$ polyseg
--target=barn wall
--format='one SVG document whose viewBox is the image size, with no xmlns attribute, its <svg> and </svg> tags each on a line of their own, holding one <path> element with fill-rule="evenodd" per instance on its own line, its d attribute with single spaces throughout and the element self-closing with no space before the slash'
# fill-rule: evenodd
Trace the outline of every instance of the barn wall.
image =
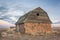
<svg viewBox="0 0 60 40">
<path fill-rule="evenodd" d="M 25 33 L 25 31 L 24 24 L 20 24 L 19 27 L 20 34 L 21 33 Z"/>
<path fill-rule="evenodd" d="M 17 24 L 16 27 L 16 31 L 21 33 L 25 33 L 25 31 L 24 24 Z"/>
<path fill-rule="evenodd" d="M 25 32 L 28 33 L 33 34 L 37 33 L 41 33 L 44 32 L 42 33 L 46 32 L 50 32 L 51 30 L 51 24 L 45 23 L 26 23 L 24 24 L 25 28 Z"/>
<path fill-rule="evenodd" d="M 19 32 L 19 25 L 16 25 L 16 31 Z"/>
</svg>

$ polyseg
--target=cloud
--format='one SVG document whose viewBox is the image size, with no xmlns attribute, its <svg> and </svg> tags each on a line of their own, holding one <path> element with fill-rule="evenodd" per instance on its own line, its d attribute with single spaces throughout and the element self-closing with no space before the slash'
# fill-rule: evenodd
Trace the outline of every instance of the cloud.
<svg viewBox="0 0 60 40">
<path fill-rule="evenodd" d="M 14 16 L 18 16 L 21 15 L 19 16 L 23 15 L 24 12 L 20 10 L 16 10 L 12 9 L 8 11 L 7 14 L 8 15 Z"/>
<path fill-rule="evenodd" d="M 7 26 L 11 27 L 9 26 L 15 26 L 15 25 L 3 20 L 0 20 L 0 25 L 1 25 L 4 26 L 2 25 L 9 27 Z"/>
<path fill-rule="evenodd" d="M 0 6 L 0 17 L 3 13 L 4 15 L 8 10 L 8 8 L 4 6 Z"/>
<path fill-rule="evenodd" d="M 18 20 L 14 17 L 10 17 L 13 21 L 17 21 Z"/>
<path fill-rule="evenodd" d="M 60 19 L 56 17 L 51 17 L 51 21 L 54 23 L 60 22 Z"/>
<path fill-rule="evenodd" d="M 18 18 L 25 13 L 22 10 L 18 10 L 18 9 L 12 7 L 12 8 L 9 8 L 7 11 L 6 9 L 2 9 L 2 10 L 0 10 L 0 20 L 4 20 L 14 24 L 17 21 Z M 2 11 L 2 10 L 5 10 L 5 11 Z M 19 8 L 19 9 L 21 9 Z M 6 11 L 6 12 L 5 12 Z"/>
<path fill-rule="evenodd" d="M 51 24 L 52 27 L 60 27 L 60 24 Z"/>
</svg>

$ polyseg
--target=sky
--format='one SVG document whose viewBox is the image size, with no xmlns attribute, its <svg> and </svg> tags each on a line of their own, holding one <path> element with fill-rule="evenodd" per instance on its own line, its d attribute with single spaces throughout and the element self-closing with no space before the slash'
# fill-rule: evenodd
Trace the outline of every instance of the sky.
<svg viewBox="0 0 60 40">
<path fill-rule="evenodd" d="M 60 0 L 0 0 L 0 20 L 3 21 L 3 25 L 5 21 L 8 25 L 8 23 L 12 24 L 16 24 L 15 23 L 18 19 L 19 17 L 23 15 L 29 11 L 34 9 L 38 7 L 40 7 L 44 10 L 46 11 L 50 18 L 53 24 L 54 23 L 60 23 Z M 1 21 L 0 23 L 1 25 Z"/>
</svg>

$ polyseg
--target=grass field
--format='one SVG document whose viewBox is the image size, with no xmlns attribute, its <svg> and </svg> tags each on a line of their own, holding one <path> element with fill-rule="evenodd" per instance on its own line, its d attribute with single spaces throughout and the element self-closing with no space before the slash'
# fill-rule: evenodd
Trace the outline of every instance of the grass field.
<svg viewBox="0 0 60 40">
<path fill-rule="evenodd" d="M 57 31 L 58 33 L 52 33 L 52 34 L 40 35 L 38 36 L 36 35 L 36 36 L 28 35 L 28 34 L 20 34 L 20 35 L 15 35 L 13 36 L 13 35 L 12 36 L 2 37 L 0 36 L 0 40 L 60 40 L 60 28 L 59 27 L 53 27 L 52 29 L 53 29 L 53 31 Z M 1 30 L 3 30 L 1 29 Z M 1 31 L 0 32 L 1 33 Z"/>
</svg>

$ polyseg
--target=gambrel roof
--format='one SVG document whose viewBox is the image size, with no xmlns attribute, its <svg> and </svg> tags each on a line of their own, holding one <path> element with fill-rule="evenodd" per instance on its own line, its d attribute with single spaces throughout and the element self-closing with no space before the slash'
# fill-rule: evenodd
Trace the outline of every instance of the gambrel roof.
<svg viewBox="0 0 60 40">
<path fill-rule="evenodd" d="M 48 15 L 44 10 L 39 7 L 27 13 L 20 17 L 16 23 L 17 24 L 18 24 L 26 22 L 33 22 L 46 23 L 51 23 L 51 21 L 48 16 Z"/>
</svg>

